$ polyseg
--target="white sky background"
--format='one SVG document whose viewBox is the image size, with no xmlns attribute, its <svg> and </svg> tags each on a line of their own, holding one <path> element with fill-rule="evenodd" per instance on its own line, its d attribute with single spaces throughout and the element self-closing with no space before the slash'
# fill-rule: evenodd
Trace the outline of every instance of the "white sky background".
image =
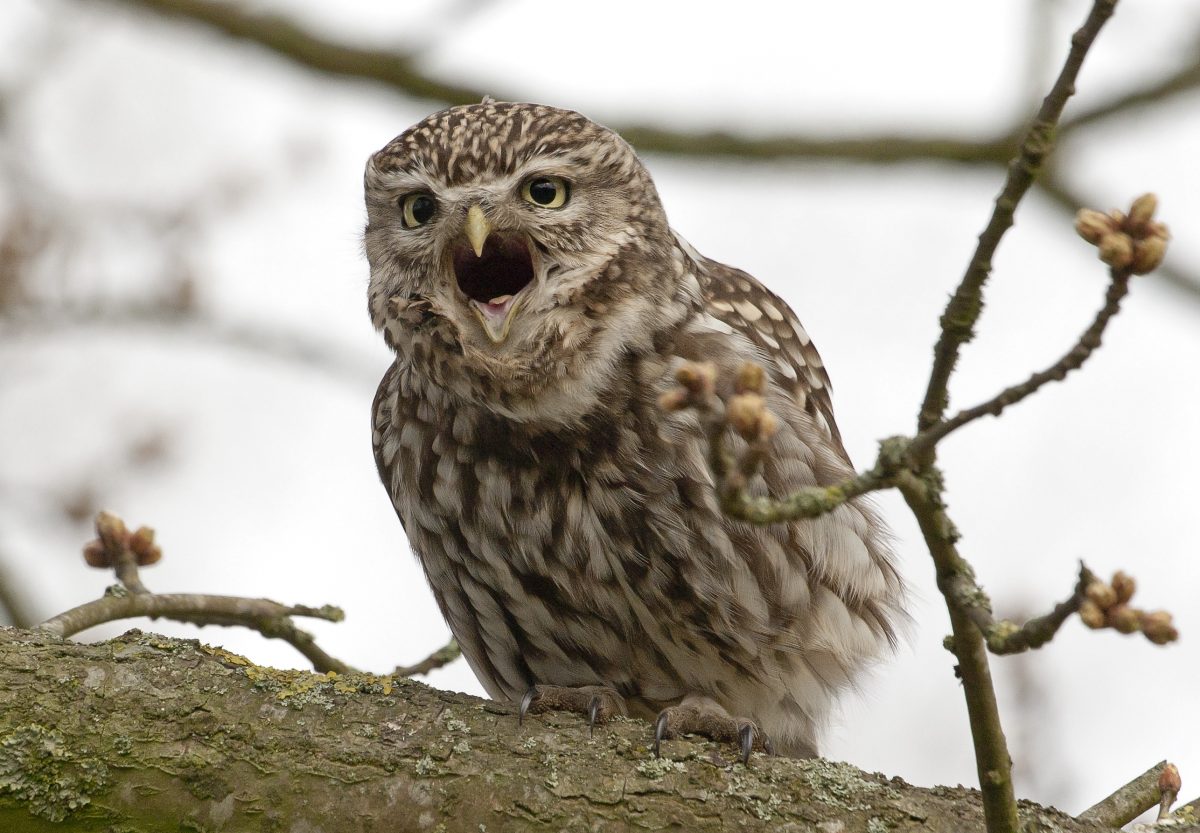
<svg viewBox="0 0 1200 833">
<path fill-rule="evenodd" d="M 424 656 L 448 636 L 373 468 L 368 405 L 389 357 L 365 315 L 366 264 L 360 253 L 362 165 L 368 155 L 437 105 L 402 98 L 370 83 L 325 78 L 203 30 L 106 5 L 8 0 L 0 8 L 1 78 L 49 33 L 58 46 L 34 93 L 10 116 L 24 138 L 22 162 L 82 215 L 108 200 L 175 207 L 217 180 L 248 181 L 249 196 L 205 209 L 202 236 L 190 247 L 203 308 L 218 320 L 304 334 L 342 363 L 334 373 L 213 343 L 172 329 L 68 329 L 7 339 L 0 320 L 0 555 L 46 616 L 97 595 L 107 579 L 84 568 L 77 552 L 90 531 L 67 522 L 47 497 L 82 482 L 96 483 L 101 505 L 157 529 L 167 558 L 143 577 L 153 589 L 255 595 L 346 608 L 346 623 L 311 625 L 331 654 L 379 673 Z M 1184 640 L 1169 649 L 1071 623 L 1040 653 L 993 661 L 1023 796 L 1077 811 L 1163 757 L 1180 764 L 1188 798 L 1200 783 L 1196 532 L 1200 302 L 1153 278 L 1141 280 L 1086 370 L 1004 414 L 961 431 L 943 445 L 942 461 L 963 546 L 1002 615 L 1043 611 L 1070 591 L 1080 557 L 1104 576 L 1123 567 L 1138 577 L 1140 604 L 1174 611 Z M 288 11 L 310 26 L 352 42 L 420 49 L 429 72 L 490 91 L 578 109 L 600 121 L 811 134 L 939 133 L 984 137 L 1005 129 L 1034 100 L 1029 51 L 1041 39 L 1053 46 L 1036 81 L 1045 88 L 1088 4 L 1057 1 L 1047 27 L 1032 31 L 1030 2 L 658 3 L 499 2 L 463 17 L 476 4 L 277 1 L 252 6 Z M 839 422 L 856 462 L 869 464 L 878 438 L 912 430 L 944 299 L 962 273 L 1003 172 L 943 166 L 755 165 L 647 156 L 673 225 L 704 253 L 752 272 L 792 303 L 821 349 L 834 381 Z M 963 700 L 941 640 L 949 625 L 916 529 L 900 500 L 883 497 L 914 597 L 912 641 L 849 701 L 823 752 L 918 784 L 976 783 Z M 978 339 L 964 350 L 953 403 L 968 406 L 1059 357 L 1101 304 L 1107 274 L 1061 213 L 1032 195 L 999 252 Z M 1174 235 L 1173 262 L 1200 272 L 1200 102 L 1195 93 L 1148 117 L 1107 124 L 1060 149 L 1069 180 L 1109 208 L 1153 189 Z M 1189 0 L 1125 0 L 1084 66 L 1078 103 L 1094 103 L 1168 71 L 1196 49 L 1200 15 Z M 72 297 L 121 297 L 154 288 L 153 258 L 127 239 L 99 234 L 73 284 L 48 288 Z M 290 648 L 238 630 L 207 629 L 201 637 L 275 665 L 302 665 Z M 120 450 L 140 432 L 160 430 L 170 437 L 166 463 L 128 474 Z M 431 676 L 437 686 L 482 693 L 463 661 Z M 155 622 L 155 630 L 194 636 L 196 629 Z"/>
</svg>

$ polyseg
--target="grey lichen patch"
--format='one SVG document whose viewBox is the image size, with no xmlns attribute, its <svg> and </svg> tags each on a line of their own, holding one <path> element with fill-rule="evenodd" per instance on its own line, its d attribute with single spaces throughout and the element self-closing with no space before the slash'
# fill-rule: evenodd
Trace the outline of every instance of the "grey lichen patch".
<svg viewBox="0 0 1200 833">
<path fill-rule="evenodd" d="M 106 764 L 85 753 L 71 750 L 61 732 L 36 724 L 25 724 L 0 737 L 0 794 L 11 795 L 24 803 L 33 815 L 55 822 L 62 822 L 73 812 L 89 805 L 92 796 L 105 789 L 110 781 Z"/>
<path fill-rule="evenodd" d="M 414 768 L 415 771 L 418 776 L 425 777 L 438 774 L 439 770 L 436 764 L 431 756 L 427 754 L 418 760 Z"/>
<path fill-rule="evenodd" d="M 675 773 L 682 773 L 686 771 L 686 766 L 681 762 L 663 758 L 650 758 L 639 763 L 636 768 L 637 773 L 644 777 L 654 780 L 660 779 L 665 775 Z"/>
<path fill-rule="evenodd" d="M 866 809 L 882 800 L 900 798 L 899 793 L 894 789 L 863 778 L 859 770 L 847 764 L 819 759 L 797 761 L 796 766 L 803 780 L 811 789 L 814 798 L 822 803 L 843 809 L 854 811 Z"/>
<path fill-rule="evenodd" d="M 889 833 L 890 829 L 889 825 L 884 821 L 877 817 L 872 817 L 867 821 L 866 833 Z"/>
</svg>

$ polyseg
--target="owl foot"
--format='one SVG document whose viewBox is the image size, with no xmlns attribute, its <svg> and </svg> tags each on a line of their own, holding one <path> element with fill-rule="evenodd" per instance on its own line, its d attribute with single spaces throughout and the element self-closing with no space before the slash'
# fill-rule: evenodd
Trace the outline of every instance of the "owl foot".
<svg viewBox="0 0 1200 833">
<path fill-rule="evenodd" d="M 557 710 L 587 715 L 589 724 L 589 735 L 593 735 L 596 724 L 601 724 L 618 715 L 623 716 L 627 714 L 627 707 L 621 695 L 611 687 L 597 685 L 593 686 L 567 687 L 552 685 L 533 685 L 522 698 L 518 711 L 518 726 L 522 723 L 526 714 Z"/>
<path fill-rule="evenodd" d="M 752 751 L 757 750 L 773 756 L 774 749 L 770 738 L 748 719 L 733 717 L 721 706 L 708 697 L 687 697 L 678 705 L 669 707 L 660 712 L 655 723 L 654 751 L 656 756 L 660 756 L 661 741 L 685 734 L 695 734 L 720 742 L 734 743 L 738 745 L 742 763 L 748 765 Z"/>
</svg>

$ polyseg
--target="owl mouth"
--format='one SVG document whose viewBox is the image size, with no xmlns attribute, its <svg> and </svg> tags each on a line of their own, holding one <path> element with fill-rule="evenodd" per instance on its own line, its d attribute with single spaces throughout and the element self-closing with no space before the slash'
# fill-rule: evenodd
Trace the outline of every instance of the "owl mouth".
<svg viewBox="0 0 1200 833">
<path fill-rule="evenodd" d="M 452 263 L 458 287 L 467 297 L 474 312 L 479 318 L 491 340 L 498 343 L 506 337 L 514 312 L 520 301 L 519 293 L 534 280 L 533 258 L 524 235 L 499 233 L 492 233 L 487 238 L 479 255 L 465 240 L 453 248 Z"/>
</svg>

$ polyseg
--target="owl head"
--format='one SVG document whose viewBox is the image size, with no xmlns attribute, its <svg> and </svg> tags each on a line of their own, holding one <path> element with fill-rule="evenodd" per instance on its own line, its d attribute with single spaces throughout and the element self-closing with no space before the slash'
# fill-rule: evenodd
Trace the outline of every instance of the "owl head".
<svg viewBox="0 0 1200 833">
<path fill-rule="evenodd" d="M 371 269 L 369 300 L 371 317 L 414 380 L 455 396 L 478 399 L 513 418 L 546 417 L 559 410 L 565 418 L 603 390 L 604 383 L 622 357 L 647 345 L 679 295 L 686 270 L 650 176 L 623 138 L 574 112 L 538 105 L 487 101 L 438 112 L 402 133 L 369 159 L 364 177 L 368 220 L 364 242 Z"/>
</svg>

